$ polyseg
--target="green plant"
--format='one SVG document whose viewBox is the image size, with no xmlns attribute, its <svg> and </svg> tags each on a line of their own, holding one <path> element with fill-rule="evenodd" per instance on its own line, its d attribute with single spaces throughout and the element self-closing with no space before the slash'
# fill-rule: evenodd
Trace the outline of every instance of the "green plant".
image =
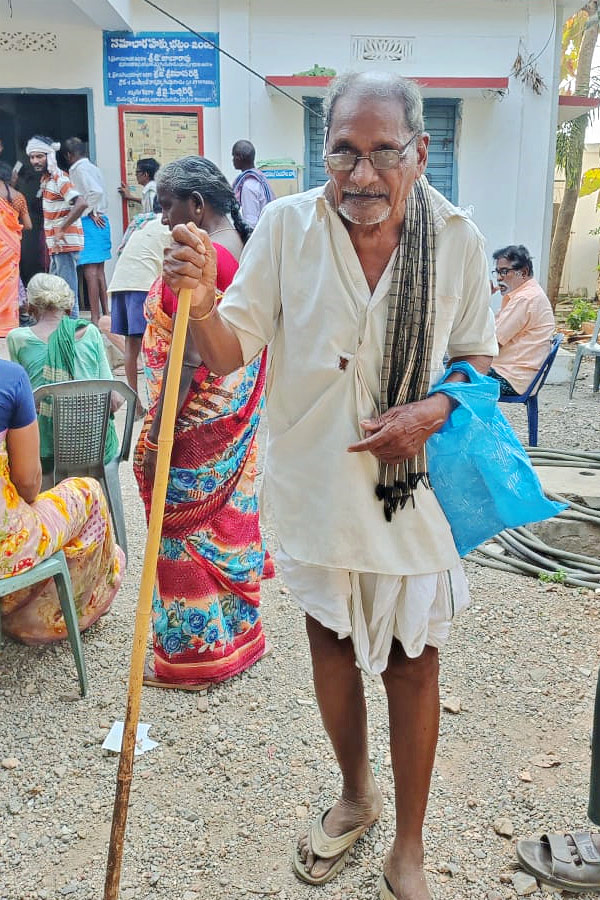
<svg viewBox="0 0 600 900">
<path fill-rule="evenodd" d="M 566 324 L 568 328 L 574 331 L 579 331 L 583 323 L 587 321 L 594 321 L 596 317 L 597 312 L 593 304 L 582 298 L 574 300 L 572 310 L 566 318 Z"/>
<path fill-rule="evenodd" d="M 337 74 L 335 69 L 325 67 L 315 64 L 312 69 L 296 73 L 294 75 L 301 77 L 333 77 Z"/>
<path fill-rule="evenodd" d="M 546 572 L 540 572 L 538 575 L 538 581 L 546 583 L 553 583 L 564 584 L 566 580 L 567 576 L 565 570 L 559 569 L 554 572 L 550 573 Z"/>
</svg>

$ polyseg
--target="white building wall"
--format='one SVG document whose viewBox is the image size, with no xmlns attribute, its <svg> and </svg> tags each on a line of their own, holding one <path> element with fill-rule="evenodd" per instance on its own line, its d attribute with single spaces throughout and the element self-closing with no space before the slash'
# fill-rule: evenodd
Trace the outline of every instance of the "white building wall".
<svg viewBox="0 0 600 900">
<path fill-rule="evenodd" d="M 305 0 L 300 6 L 283 4 L 276 0 L 257 0 L 252 4 L 251 56 L 254 67 L 271 75 L 291 74 L 311 68 L 315 63 L 341 71 L 357 67 L 350 54 L 353 34 L 415 36 L 414 57 L 403 64 L 376 64 L 379 68 L 394 69 L 409 77 L 507 77 L 517 53 L 519 35 L 530 52 L 539 52 L 551 33 L 554 15 L 548 4 L 515 2 L 493 3 L 469 2 L 441 4 L 427 0 L 418 4 L 385 0 L 367 6 L 359 0 L 330 0 L 326 7 L 318 0 Z M 509 93 L 501 100 L 480 91 L 464 93 L 458 155 L 459 204 L 474 207 L 474 218 L 487 238 L 490 251 L 511 241 L 527 244 L 542 270 L 546 269 L 551 215 L 548 184 L 553 182 L 548 169 L 548 146 L 554 146 L 554 129 L 550 130 L 557 103 L 556 94 L 548 88 L 539 96 L 512 78 Z M 299 163 L 304 161 L 303 113 L 283 98 L 269 97 L 259 82 L 252 82 L 251 138 L 263 156 L 293 156 Z M 555 47 L 553 39 L 536 63 L 548 87 L 552 87 Z M 435 89 L 426 89 L 427 96 L 435 96 Z"/>
<path fill-rule="evenodd" d="M 577 296 L 593 297 L 597 291 L 600 236 L 589 233 L 600 226 L 600 213 L 596 208 L 598 192 L 578 199 L 571 230 L 571 234 L 565 261 L 560 289 L 562 293 L 567 293 Z M 600 165 L 600 144 L 586 144 L 583 162 L 583 171 Z M 554 187 L 554 202 L 560 203 L 564 190 L 564 173 L 557 172 Z"/>
<path fill-rule="evenodd" d="M 528 51 L 539 53 L 551 32 L 553 13 L 547 0 L 428 0 L 375 0 L 367 6 L 363 0 L 304 0 L 300 5 L 274 0 L 212 0 L 191 4 L 185 0 L 170 0 L 169 11 L 200 31 L 219 31 L 220 45 L 265 75 L 293 74 L 319 64 L 341 71 L 354 66 L 351 51 L 353 35 L 402 35 L 415 37 L 414 55 L 396 69 L 407 76 L 456 77 L 501 77 L 509 74 L 521 36 Z M 547 263 L 550 207 L 547 196 L 557 98 L 552 88 L 538 96 L 511 78 L 509 94 L 500 101 L 479 91 L 463 93 L 457 158 L 459 203 L 474 207 L 474 217 L 488 239 L 489 250 L 513 241 L 527 244 L 543 272 Z M 121 219 L 117 108 L 104 106 L 102 71 L 102 33 L 70 0 L 24 0 L 16 5 L 9 30 L 47 30 L 59 33 L 59 51 L 52 54 L 0 53 L 0 83 L 3 88 L 92 88 L 96 159 L 107 180 L 115 239 L 119 238 Z M 241 137 L 254 141 L 260 158 L 289 157 L 304 163 L 304 112 L 284 97 L 271 95 L 260 81 L 221 56 L 221 107 L 204 112 L 204 151 L 232 177 L 230 146 Z M 133 28 L 140 31 L 174 31 L 180 28 L 139 0 L 130 0 L 127 13 Z M 552 87 L 555 46 L 552 40 L 536 63 L 548 86 Z M 557 34 L 563 18 L 559 7 Z"/>
</svg>

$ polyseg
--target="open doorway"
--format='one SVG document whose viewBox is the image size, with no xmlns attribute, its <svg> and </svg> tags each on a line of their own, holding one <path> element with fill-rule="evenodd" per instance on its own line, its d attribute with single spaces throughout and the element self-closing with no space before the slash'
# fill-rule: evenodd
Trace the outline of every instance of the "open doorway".
<svg viewBox="0 0 600 900">
<path fill-rule="evenodd" d="M 4 147 L 1 159 L 12 166 L 17 162 L 22 163 L 16 188 L 25 195 L 33 225 L 32 231 L 23 233 L 21 255 L 21 277 L 25 285 L 36 272 L 47 270 L 47 263 L 41 200 L 39 196 L 39 178 L 29 164 L 25 152 L 26 143 L 33 134 L 41 134 L 62 142 L 69 137 L 76 136 L 89 144 L 93 133 L 90 126 L 91 102 L 91 92 L 87 90 L 77 92 L 35 91 L 16 92 L 0 90 L 0 137 Z M 59 152 L 58 165 L 66 169 L 66 162 Z"/>
</svg>

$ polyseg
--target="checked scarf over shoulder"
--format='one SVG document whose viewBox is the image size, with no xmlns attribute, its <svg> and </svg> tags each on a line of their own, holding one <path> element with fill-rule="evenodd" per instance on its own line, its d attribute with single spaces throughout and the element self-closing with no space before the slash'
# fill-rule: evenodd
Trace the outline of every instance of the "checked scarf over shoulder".
<svg viewBox="0 0 600 900">
<path fill-rule="evenodd" d="M 422 400 L 428 395 L 435 316 L 435 231 L 428 183 L 423 175 L 415 184 L 406 201 L 405 217 L 388 297 L 388 311 L 383 363 L 380 380 L 380 414 L 391 408 Z M 414 502 L 413 492 L 421 481 L 429 488 L 425 447 L 417 455 L 396 465 L 380 463 L 378 484 L 376 490 L 377 497 L 383 501 L 386 520 L 390 522 L 399 505 L 402 510 L 409 499 Z"/>
</svg>

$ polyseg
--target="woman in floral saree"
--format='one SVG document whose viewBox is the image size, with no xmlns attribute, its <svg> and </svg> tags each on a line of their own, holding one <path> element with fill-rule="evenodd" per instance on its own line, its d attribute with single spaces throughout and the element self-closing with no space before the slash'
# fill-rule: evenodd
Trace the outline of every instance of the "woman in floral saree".
<svg viewBox="0 0 600 900">
<path fill-rule="evenodd" d="M 108 610 L 120 586 L 125 570 L 125 555 L 116 544 L 106 501 L 100 484 L 92 478 L 68 478 L 40 495 L 41 473 L 39 432 L 32 390 L 26 373 L 20 365 L 0 359 L 0 579 L 29 570 L 59 550 L 64 550 L 72 583 L 80 630 L 85 630 Z M 48 579 L 0 598 L 3 632 L 25 643 L 40 644 L 64 639 L 67 634 L 54 581 Z"/>
<path fill-rule="evenodd" d="M 265 551 L 259 528 L 258 504 L 255 489 L 256 434 L 262 407 L 265 372 L 264 355 L 228 376 L 215 376 L 200 362 L 189 333 L 179 391 L 178 406 L 153 609 L 154 662 L 146 667 L 144 682 L 155 686 L 199 690 L 244 671 L 266 653 L 259 608 L 261 578 L 273 575 L 272 563 Z M 193 221 L 217 239 L 218 287 L 223 292 L 237 270 L 237 261 L 249 232 L 229 184 L 215 165 L 202 157 L 188 157 L 164 166 L 156 181 L 165 224 L 172 228 L 179 223 Z M 142 346 L 151 405 L 137 447 L 134 468 L 147 515 L 150 507 L 164 385 L 177 298 L 160 278 L 153 284 L 146 302 L 147 327 Z"/>
</svg>

